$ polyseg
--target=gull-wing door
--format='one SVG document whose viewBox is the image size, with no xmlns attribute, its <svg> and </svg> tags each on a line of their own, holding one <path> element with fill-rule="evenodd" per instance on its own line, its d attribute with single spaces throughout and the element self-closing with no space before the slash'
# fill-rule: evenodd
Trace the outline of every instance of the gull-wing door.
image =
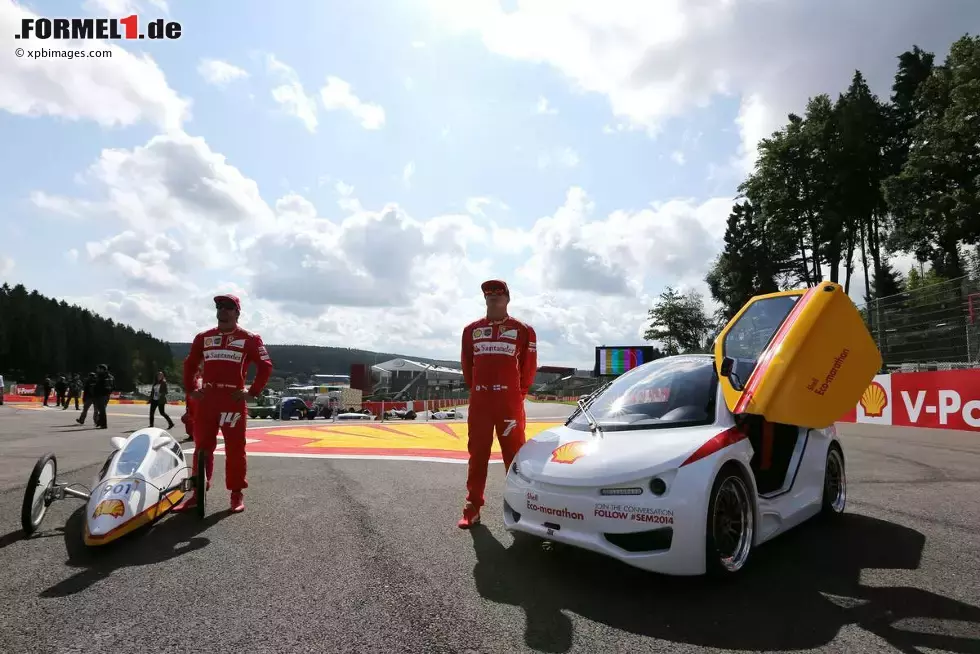
<svg viewBox="0 0 980 654">
<path fill-rule="evenodd" d="M 714 346 L 715 364 L 727 406 L 735 414 L 758 414 L 770 422 L 814 428 L 827 428 L 856 406 L 861 396 L 882 366 L 881 355 L 858 310 L 839 284 L 825 281 L 815 287 L 755 296 L 732 318 L 719 335 Z"/>
</svg>

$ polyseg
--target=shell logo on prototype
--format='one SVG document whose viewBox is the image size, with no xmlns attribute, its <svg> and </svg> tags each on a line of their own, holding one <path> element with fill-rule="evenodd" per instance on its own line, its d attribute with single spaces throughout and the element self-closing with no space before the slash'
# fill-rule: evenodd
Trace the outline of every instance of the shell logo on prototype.
<svg viewBox="0 0 980 654">
<path fill-rule="evenodd" d="M 571 464 L 592 452 L 593 448 L 589 442 L 585 441 L 574 441 L 561 445 L 552 452 L 551 461 L 564 464 Z"/>
<path fill-rule="evenodd" d="M 871 417 L 881 417 L 888 404 L 888 398 L 884 388 L 880 383 L 873 381 L 865 391 L 860 400 L 860 404 L 863 409 L 866 416 Z"/>
<path fill-rule="evenodd" d="M 125 512 L 125 508 L 122 500 L 116 499 L 109 500 L 104 500 L 99 503 L 93 513 L 93 519 L 103 515 L 107 515 L 118 518 L 123 516 Z"/>
</svg>

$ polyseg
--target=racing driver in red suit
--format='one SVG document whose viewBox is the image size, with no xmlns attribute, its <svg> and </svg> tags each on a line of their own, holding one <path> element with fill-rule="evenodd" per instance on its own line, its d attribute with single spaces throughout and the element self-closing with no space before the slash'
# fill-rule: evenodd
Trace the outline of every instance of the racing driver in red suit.
<svg viewBox="0 0 980 654">
<path fill-rule="evenodd" d="M 230 493 L 231 512 L 244 511 L 243 489 L 247 488 L 245 442 L 247 409 L 246 404 L 245 377 L 250 363 L 257 364 L 256 378 L 247 392 L 248 397 L 253 399 L 262 391 L 272 373 L 272 363 L 260 336 L 239 327 L 240 301 L 233 295 L 220 295 L 215 297 L 218 327 L 197 333 L 183 367 L 183 381 L 185 389 L 195 389 L 195 374 L 203 362 L 201 389 L 190 392 L 190 397 L 198 400 L 193 425 L 195 446 L 210 455 L 207 474 L 209 488 L 213 470 L 213 457 L 219 428 L 224 438 L 226 459 L 226 486 Z M 174 509 L 185 510 L 196 505 L 196 497 L 193 493 L 190 499 Z M 197 460 L 195 455 L 194 466 L 196 474 Z"/>
<path fill-rule="evenodd" d="M 509 316 L 507 312 L 510 297 L 508 285 L 499 279 L 482 283 L 487 309 L 486 317 L 469 324 L 463 329 L 461 357 L 464 380 L 470 391 L 470 403 L 467 417 L 469 454 L 466 503 L 458 527 L 466 529 L 480 522 L 480 510 L 483 505 L 489 458 L 495 431 L 501 448 L 505 474 L 517 452 L 525 441 L 525 415 L 524 400 L 534 379 L 537 367 L 536 334 L 531 326 Z"/>
</svg>

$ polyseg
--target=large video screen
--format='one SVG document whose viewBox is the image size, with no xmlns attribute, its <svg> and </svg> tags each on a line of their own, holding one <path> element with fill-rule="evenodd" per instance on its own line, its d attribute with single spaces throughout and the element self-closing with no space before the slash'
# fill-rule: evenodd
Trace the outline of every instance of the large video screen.
<svg viewBox="0 0 980 654">
<path fill-rule="evenodd" d="M 595 363 L 594 376 L 613 376 L 620 375 L 632 369 L 655 359 L 655 348 L 651 346 L 597 346 L 595 353 Z"/>
</svg>

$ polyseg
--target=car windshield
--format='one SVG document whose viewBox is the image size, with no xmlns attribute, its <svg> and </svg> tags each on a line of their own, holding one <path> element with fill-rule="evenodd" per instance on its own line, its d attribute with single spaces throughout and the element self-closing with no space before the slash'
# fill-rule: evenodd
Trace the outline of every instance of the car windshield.
<svg viewBox="0 0 980 654">
<path fill-rule="evenodd" d="M 131 440 L 120 454 L 116 467 L 115 473 L 118 475 L 127 476 L 133 474 L 143 461 L 150 447 L 150 436 L 145 433 L 141 433 Z"/>
<path fill-rule="evenodd" d="M 717 384 L 712 358 L 703 356 L 673 356 L 656 360 L 638 367 L 615 379 L 592 400 L 586 400 L 587 407 L 603 431 L 658 428 L 709 424 L 714 421 Z M 569 428 L 586 431 L 590 429 L 588 420 L 581 410 L 576 410 L 566 424 Z"/>
</svg>

